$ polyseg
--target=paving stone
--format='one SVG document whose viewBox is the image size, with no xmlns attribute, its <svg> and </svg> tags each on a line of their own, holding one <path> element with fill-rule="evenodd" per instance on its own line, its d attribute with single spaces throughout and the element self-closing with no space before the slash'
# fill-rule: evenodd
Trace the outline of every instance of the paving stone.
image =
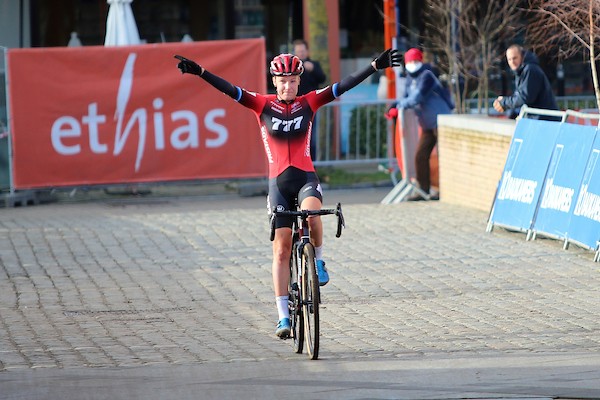
<svg viewBox="0 0 600 400">
<path fill-rule="evenodd" d="M 151 204 L 131 204 L 115 207 L 101 202 L 47 205 L 2 211 L 0 221 L 0 369 L 104 367 L 278 359 L 285 360 L 293 356 L 290 343 L 274 339 L 275 308 L 271 284 L 271 251 L 264 207 L 234 207 L 223 201 L 222 208 L 205 209 L 201 198 Z M 556 240 L 525 241 L 524 235 L 497 229 L 485 234 L 487 214 L 434 201 L 393 205 L 357 204 L 344 207 L 347 227 L 341 239 L 334 238 L 335 224 L 325 218 L 325 254 L 332 280 L 323 290 L 321 354 L 339 357 L 394 358 L 419 355 L 506 354 L 517 352 L 551 353 L 565 351 L 592 353 L 600 351 L 600 297 L 596 295 L 600 275 L 591 253 L 573 246 L 566 252 Z"/>
</svg>

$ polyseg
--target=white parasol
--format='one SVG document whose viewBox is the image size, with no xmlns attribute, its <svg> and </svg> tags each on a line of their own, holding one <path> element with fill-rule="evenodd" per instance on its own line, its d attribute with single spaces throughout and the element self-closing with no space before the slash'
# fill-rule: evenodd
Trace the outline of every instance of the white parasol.
<svg viewBox="0 0 600 400">
<path fill-rule="evenodd" d="M 137 45 L 141 43 L 137 27 L 131 7 L 132 0 L 107 0 L 109 8 L 106 27 L 105 46 Z"/>
</svg>

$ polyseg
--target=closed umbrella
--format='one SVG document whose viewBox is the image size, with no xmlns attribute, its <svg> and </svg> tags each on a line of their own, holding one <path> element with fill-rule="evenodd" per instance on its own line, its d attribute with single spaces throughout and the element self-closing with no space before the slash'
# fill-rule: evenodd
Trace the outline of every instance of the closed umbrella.
<svg viewBox="0 0 600 400">
<path fill-rule="evenodd" d="M 139 34 L 133 13 L 131 7 L 132 0 L 107 0 L 109 7 L 106 28 L 105 46 L 112 46 L 135 45 L 141 44 Z M 117 105 L 114 118 L 118 121 L 118 130 L 119 134 L 118 138 L 119 146 L 122 146 L 121 129 L 126 107 L 130 97 L 131 93 L 133 78 L 133 68 L 136 57 L 136 54 L 130 54 L 126 62 L 121 79 L 117 95 Z M 136 185 L 126 187 L 124 192 L 115 192 L 105 189 L 108 194 L 134 194 L 134 195 L 151 193 L 149 189 L 140 189 Z"/>
<path fill-rule="evenodd" d="M 109 8 L 106 27 L 105 46 L 137 45 L 141 43 L 137 27 L 131 7 L 132 0 L 107 0 Z"/>
</svg>

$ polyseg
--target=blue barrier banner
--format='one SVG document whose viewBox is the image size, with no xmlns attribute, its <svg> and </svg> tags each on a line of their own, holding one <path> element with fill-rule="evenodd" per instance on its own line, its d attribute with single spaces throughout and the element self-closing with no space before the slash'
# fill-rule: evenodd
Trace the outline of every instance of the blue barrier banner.
<svg viewBox="0 0 600 400">
<path fill-rule="evenodd" d="M 544 183 L 538 208 L 532 230 L 560 239 L 565 239 L 568 234 L 571 216 L 575 206 L 583 175 L 592 147 L 596 133 L 596 127 L 564 123 L 560 127 Z"/>
<path fill-rule="evenodd" d="M 523 230 L 531 229 L 543 183 L 558 134 L 561 123 L 557 122 L 528 119 L 520 119 L 517 123 L 499 186 L 497 191 L 489 221 L 490 224 L 498 224 Z"/>
<path fill-rule="evenodd" d="M 585 246 L 591 249 L 595 249 L 600 238 L 600 134 L 597 133 L 590 153 L 588 158 L 582 180 L 579 189 L 570 222 L 568 233 L 568 239 Z"/>
</svg>

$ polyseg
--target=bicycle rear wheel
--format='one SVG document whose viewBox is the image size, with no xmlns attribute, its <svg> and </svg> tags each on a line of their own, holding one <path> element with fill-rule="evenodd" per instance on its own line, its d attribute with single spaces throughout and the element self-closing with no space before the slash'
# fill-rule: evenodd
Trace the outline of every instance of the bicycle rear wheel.
<svg viewBox="0 0 600 400">
<path fill-rule="evenodd" d="M 316 270 L 314 248 L 309 242 L 303 248 L 301 260 L 301 266 L 303 270 L 303 274 L 301 282 L 301 289 L 302 309 L 304 324 L 304 334 L 307 347 L 307 352 L 310 358 L 314 360 L 318 358 L 319 344 L 319 283 Z"/>
<path fill-rule="evenodd" d="M 296 255 L 296 250 L 294 247 L 290 261 L 290 276 L 289 299 L 288 303 L 290 315 L 292 336 L 293 340 L 294 351 L 299 354 L 303 352 L 304 338 L 304 322 L 302 314 L 302 308 L 300 288 L 298 273 L 298 265 Z"/>
</svg>

